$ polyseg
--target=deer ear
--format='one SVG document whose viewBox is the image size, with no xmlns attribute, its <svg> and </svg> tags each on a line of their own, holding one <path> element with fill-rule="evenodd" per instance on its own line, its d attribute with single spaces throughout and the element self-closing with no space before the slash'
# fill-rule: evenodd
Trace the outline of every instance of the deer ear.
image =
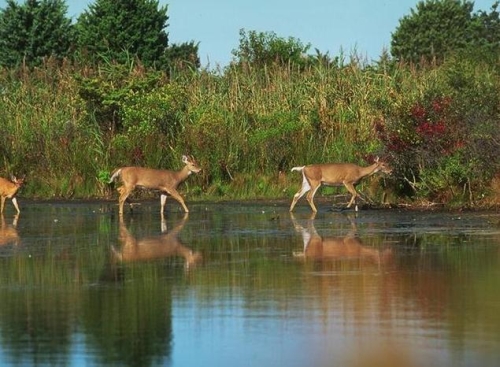
<svg viewBox="0 0 500 367">
<path fill-rule="evenodd" d="M 187 163 L 188 161 L 188 157 L 185 155 L 182 156 L 182 161 L 183 163 Z"/>
<path fill-rule="evenodd" d="M 375 163 L 378 163 L 379 162 L 379 158 L 378 155 L 375 159 Z"/>
</svg>

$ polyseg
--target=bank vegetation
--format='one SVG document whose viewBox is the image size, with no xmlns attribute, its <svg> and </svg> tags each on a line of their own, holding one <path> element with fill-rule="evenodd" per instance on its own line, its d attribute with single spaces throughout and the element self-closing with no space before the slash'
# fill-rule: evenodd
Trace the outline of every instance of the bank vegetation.
<svg viewBox="0 0 500 367">
<path fill-rule="evenodd" d="M 426 203 L 465 206 L 491 206 L 497 204 L 500 196 L 500 131 L 499 127 L 500 91 L 500 66 L 465 57 L 451 57 L 440 63 L 412 64 L 381 61 L 370 65 L 355 55 L 337 57 L 333 62 L 304 65 L 278 63 L 257 68 L 245 63 L 234 64 L 224 68 L 193 70 L 182 68 L 165 72 L 147 68 L 134 60 L 124 64 L 106 63 L 93 67 L 48 59 L 39 67 L 0 69 L 0 123 L 2 127 L 0 175 L 26 176 L 26 183 L 19 196 L 33 198 L 110 198 L 116 195 L 108 183 L 109 173 L 118 166 L 135 165 L 180 170 L 182 154 L 192 154 L 204 169 L 199 175 L 191 177 L 182 188 L 188 200 L 205 199 L 263 199 L 290 198 L 300 186 L 301 177 L 289 170 L 293 166 L 322 162 L 350 162 L 368 166 L 377 156 L 388 161 L 394 169 L 392 176 L 374 176 L 361 184 L 360 189 L 374 203 L 415 205 Z M 322 189 L 324 195 L 342 191 Z"/>
</svg>

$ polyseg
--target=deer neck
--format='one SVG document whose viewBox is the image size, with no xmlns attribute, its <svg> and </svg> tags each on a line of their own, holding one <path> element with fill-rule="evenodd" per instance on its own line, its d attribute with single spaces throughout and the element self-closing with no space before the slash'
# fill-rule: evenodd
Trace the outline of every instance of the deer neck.
<svg viewBox="0 0 500 367">
<path fill-rule="evenodd" d="M 181 183 L 187 179 L 191 173 L 192 173 L 188 167 L 189 166 L 186 166 L 181 169 L 181 170 L 176 172 L 175 178 L 176 178 L 177 185 Z"/>
<path fill-rule="evenodd" d="M 183 245 L 177 240 L 177 242 L 175 246 L 175 254 L 182 257 L 186 259 L 191 255 L 192 251 L 192 250 L 188 248 Z"/>
<path fill-rule="evenodd" d="M 362 167 L 360 171 L 361 175 L 361 177 L 369 176 L 377 172 L 378 168 L 378 162 L 376 162 L 371 165 L 366 167 Z"/>
<path fill-rule="evenodd" d="M 199 254 L 193 251 L 192 249 L 188 248 L 181 244 L 176 245 L 176 253 L 177 255 L 182 257 L 185 261 L 185 265 L 188 267 L 191 265 L 195 264 L 199 255 Z"/>
</svg>

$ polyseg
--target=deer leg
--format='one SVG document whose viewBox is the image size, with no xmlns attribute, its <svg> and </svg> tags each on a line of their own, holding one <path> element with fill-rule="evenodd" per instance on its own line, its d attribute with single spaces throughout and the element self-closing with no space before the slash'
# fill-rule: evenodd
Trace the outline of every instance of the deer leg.
<svg viewBox="0 0 500 367">
<path fill-rule="evenodd" d="M 352 195 L 350 202 L 348 203 L 347 208 L 350 208 L 355 201 L 355 200 L 357 196 L 357 192 L 352 183 L 350 183 L 344 182 L 344 185 L 347 189 Z"/>
<path fill-rule="evenodd" d="M 168 191 L 164 189 L 164 191 L 168 192 L 175 200 L 179 202 L 179 203 L 183 208 L 186 213 L 190 212 L 189 211 L 183 199 L 179 193 L 174 189 L 172 189 Z"/>
<path fill-rule="evenodd" d="M 117 189 L 120 194 L 119 201 L 119 214 L 123 214 L 123 209 L 124 203 L 129 195 L 133 188 L 129 188 L 125 186 L 122 186 Z"/>
<path fill-rule="evenodd" d="M 321 183 L 315 183 L 311 182 L 311 189 L 308 194 L 306 198 L 310 206 L 314 213 L 318 212 L 317 211 L 317 209 L 314 203 L 314 197 L 317 191 L 321 185 Z"/>
<path fill-rule="evenodd" d="M 164 215 L 163 210 L 161 213 L 161 232 L 162 234 L 166 234 L 167 232 L 167 223 L 165 218 Z"/>
<path fill-rule="evenodd" d="M 20 211 L 17 201 L 16 197 L 14 197 L 11 199 L 13 204 L 17 211 L 17 214 L 21 213 L 20 212 Z"/>
<path fill-rule="evenodd" d="M 160 198 L 161 208 L 161 213 L 163 216 L 165 206 L 166 204 L 167 199 L 167 195 L 165 194 L 161 194 Z"/>
<path fill-rule="evenodd" d="M 308 182 L 304 177 L 303 179 L 302 186 L 300 190 L 295 194 L 289 210 L 291 212 L 292 212 L 298 200 L 307 192 L 311 189 L 311 188 Z"/>
<path fill-rule="evenodd" d="M 18 221 L 19 217 L 19 213 L 15 215 L 13 221 L 12 225 L 13 225 L 14 228 L 17 228 Z"/>
<path fill-rule="evenodd" d="M 0 213 L 3 213 L 4 209 L 4 205 L 5 203 L 6 197 L 1 196 L 3 197 L 1 197 Z"/>
</svg>

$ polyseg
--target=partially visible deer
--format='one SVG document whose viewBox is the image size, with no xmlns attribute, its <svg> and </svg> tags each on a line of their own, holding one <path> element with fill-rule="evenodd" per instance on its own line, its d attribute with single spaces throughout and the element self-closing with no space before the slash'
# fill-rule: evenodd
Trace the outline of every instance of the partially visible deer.
<svg viewBox="0 0 500 367">
<path fill-rule="evenodd" d="M 112 252 L 116 259 L 123 262 L 136 262 L 147 261 L 175 256 L 180 256 L 184 258 L 185 262 L 184 268 L 187 270 L 198 264 L 202 259 L 201 253 L 195 252 L 182 244 L 178 237 L 188 218 L 187 212 L 183 218 L 172 230 L 168 232 L 165 220 L 162 217 L 162 234 L 158 236 L 153 236 L 141 238 L 135 237 L 128 229 L 123 220 L 120 216 L 119 241 L 122 247 L 118 250 L 112 246 Z"/>
<path fill-rule="evenodd" d="M 123 207 L 127 198 L 136 187 L 140 187 L 148 189 L 160 190 L 162 192 L 160 201 L 161 205 L 161 212 L 163 214 L 168 194 L 180 203 L 186 213 L 189 211 L 177 189 L 178 185 L 187 179 L 191 173 L 200 173 L 201 169 L 196 162 L 193 157 L 189 157 L 184 155 L 181 160 L 185 165 L 180 171 L 162 170 L 139 167 L 124 167 L 117 169 L 113 172 L 109 182 L 111 183 L 120 177 L 123 185 L 117 189 L 120 194 L 119 199 L 119 214 L 123 214 Z"/>
<path fill-rule="evenodd" d="M 307 229 L 298 223 L 293 214 L 291 214 L 291 219 L 296 231 L 302 235 L 304 247 L 302 253 L 294 253 L 295 256 L 315 260 L 356 260 L 377 265 L 378 266 L 385 264 L 392 258 L 392 249 L 381 250 L 363 244 L 362 240 L 357 235 L 357 229 L 354 221 L 348 217 L 351 226 L 351 230 L 344 236 L 336 237 L 323 237 L 317 233 L 314 223 L 315 213 L 313 213 L 311 218 L 308 220 Z"/>
<path fill-rule="evenodd" d="M 354 186 L 363 178 L 376 173 L 380 171 L 389 175 L 393 170 L 384 162 L 380 161 L 377 157 L 374 163 L 367 167 L 361 167 L 357 165 L 349 163 L 325 164 L 314 164 L 305 166 L 295 167 L 290 170 L 302 172 L 303 179 L 301 189 L 295 194 L 290 207 L 290 212 L 292 212 L 297 202 L 304 194 L 308 192 L 306 199 L 314 213 L 318 211 L 314 203 L 314 196 L 321 185 L 336 186 L 345 186 L 352 196 L 346 208 L 350 208 L 355 201 L 358 194 Z"/>
<path fill-rule="evenodd" d="M 16 177 L 12 176 L 10 181 L 6 179 L 0 177 L 0 198 L 1 202 L 0 209 L 0 213 L 4 213 L 4 205 L 7 198 L 11 199 L 12 203 L 17 211 L 18 215 L 20 212 L 20 210 L 17 202 L 16 195 L 19 189 L 24 183 L 24 178 L 18 179 Z"/>
<path fill-rule="evenodd" d="M 20 238 L 17 231 L 17 226 L 19 214 L 15 214 L 12 225 L 6 224 L 3 214 L 0 214 L 0 246 L 1 246 L 13 243 L 16 245 L 18 245 Z"/>
</svg>

